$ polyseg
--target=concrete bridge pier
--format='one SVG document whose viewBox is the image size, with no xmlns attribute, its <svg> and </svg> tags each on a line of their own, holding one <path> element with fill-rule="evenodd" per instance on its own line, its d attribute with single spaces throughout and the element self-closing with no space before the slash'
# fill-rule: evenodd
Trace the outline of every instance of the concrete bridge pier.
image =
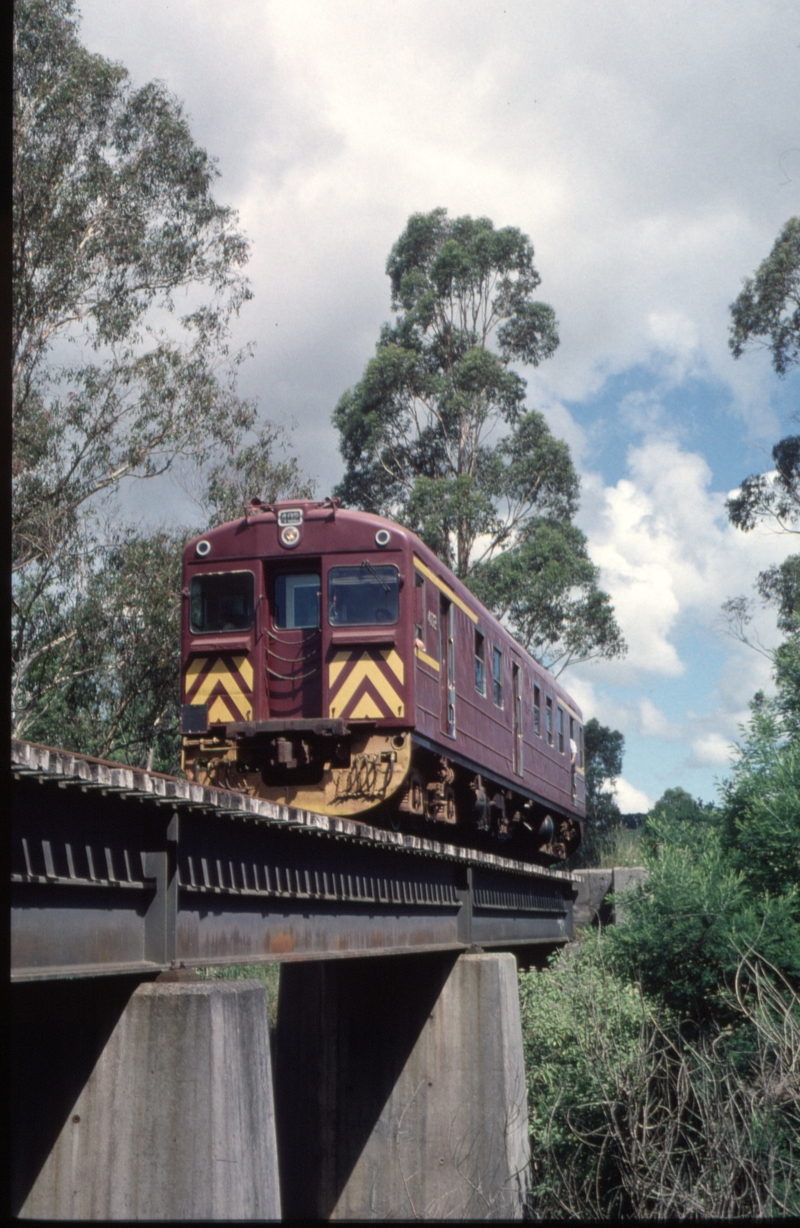
<svg viewBox="0 0 800 1228">
<path fill-rule="evenodd" d="M 275 1054 L 276 1104 L 283 1212 L 287 1218 L 521 1218 L 529 1167 L 527 1108 L 515 956 L 508 954 L 430 954 L 290 964 L 282 966 Z"/>
<path fill-rule="evenodd" d="M 26 1219 L 237 1219 L 280 1218 L 280 1210 L 268 1022 L 263 984 L 252 981 L 167 981 L 139 983 L 129 976 L 15 985 L 12 990 L 13 1106 L 12 1212 Z"/>
</svg>

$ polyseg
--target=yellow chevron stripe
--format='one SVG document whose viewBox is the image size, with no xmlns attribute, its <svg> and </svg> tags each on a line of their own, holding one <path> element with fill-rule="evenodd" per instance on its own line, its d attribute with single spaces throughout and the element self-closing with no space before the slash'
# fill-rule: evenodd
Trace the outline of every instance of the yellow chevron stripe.
<svg viewBox="0 0 800 1228">
<path fill-rule="evenodd" d="M 222 696 L 217 696 L 208 713 L 208 718 L 210 723 L 221 723 L 233 721 L 233 717 L 223 699 Z"/>
<path fill-rule="evenodd" d="M 236 706 L 244 719 L 251 719 L 251 700 L 242 692 L 238 683 L 227 669 L 222 658 L 216 658 L 191 701 L 195 704 L 201 704 L 207 700 L 217 684 L 221 685 L 226 694 Z"/>
<path fill-rule="evenodd" d="M 351 652 L 347 650 L 336 653 L 329 667 L 329 687 L 332 690 L 336 682 L 344 667 L 351 658 Z"/>
<path fill-rule="evenodd" d="M 236 668 L 251 693 L 253 689 L 254 676 L 253 669 L 246 655 L 242 656 L 233 656 L 233 661 Z"/>
<path fill-rule="evenodd" d="M 400 698 L 383 674 L 375 661 L 367 657 L 361 659 L 353 668 L 330 705 L 330 716 L 334 717 L 338 713 L 342 713 L 364 679 L 369 679 L 373 684 L 378 694 L 385 702 L 393 715 L 404 716 L 404 706 Z"/>
<path fill-rule="evenodd" d="M 203 657 L 196 657 L 191 662 L 186 671 L 186 682 L 187 694 L 191 689 L 198 677 L 203 671 L 207 662 L 207 658 Z"/>
<path fill-rule="evenodd" d="M 455 604 L 466 613 L 469 618 L 476 624 L 479 622 L 479 616 L 471 609 L 466 604 L 455 592 L 453 589 L 438 577 L 424 564 L 415 556 L 414 561 L 414 567 L 424 575 Z"/>
<path fill-rule="evenodd" d="M 235 655 L 233 659 L 235 667 L 243 679 L 248 689 L 252 692 L 254 680 L 254 671 L 246 655 Z M 204 657 L 193 658 L 185 673 L 187 693 L 191 690 L 198 677 L 204 672 L 208 659 Z"/>
<path fill-rule="evenodd" d="M 349 715 L 353 719 L 381 719 L 385 714 L 377 705 L 369 693 L 367 690 Z"/>
<path fill-rule="evenodd" d="M 381 655 L 402 686 L 404 682 L 404 664 L 402 659 L 395 649 L 381 649 Z"/>
</svg>

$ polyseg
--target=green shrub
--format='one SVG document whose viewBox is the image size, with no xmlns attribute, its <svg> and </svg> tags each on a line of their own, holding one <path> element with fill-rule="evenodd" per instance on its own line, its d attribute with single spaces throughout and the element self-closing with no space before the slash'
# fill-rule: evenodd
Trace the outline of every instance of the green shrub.
<svg viewBox="0 0 800 1228">
<path fill-rule="evenodd" d="M 740 959 L 726 1003 L 738 1026 L 707 1030 L 691 1043 L 673 1016 L 615 973 L 608 961 L 608 941 L 605 937 L 587 937 L 580 946 L 561 953 L 546 972 L 520 974 L 520 985 L 533 1165 L 530 1211 L 533 1218 L 682 1218 L 787 1215 L 800 1213 L 798 1138 L 800 1134 L 800 1000 L 777 970 L 750 956 Z"/>
<path fill-rule="evenodd" d="M 547 971 L 520 973 L 520 996 L 533 1167 L 537 1203 L 553 1214 L 566 1210 L 563 1173 L 574 1163 L 577 1138 L 600 1138 L 606 1127 L 601 1100 L 613 1083 L 593 1064 L 591 1038 L 600 1018 L 610 1067 L 624 1067 L 636 1050 L 644 1016 L 644 999 L 636 987 L 615 976 L 604 958 L 603 939 L 588 933 L 583 941 L 560 953 Z M 606 1164 L 602 1157 L 593 1166 L 595 1182 L 608 1208 L 622 1211 L 626 1201 L 614 1187 L 618 1184 L 613 1164 Z"/>
<path fill-rule="evenodd" d="M 721 837 L 724 850 L 732 867 L 740 871 L 751 892 L 767 896 L 793 893 L 796 914 L 800 920 L 800 898 L 797 894 L 797 886 L 800 881 L 800 746 L 793 744 L 780 746 L 768 741 L 758 748 L 758 755 L 752 753 L 738 763 L 726 791 Z"/>
<path fill-rule="evenodd" d="M 788 751 L 755 773 L 751 762 L 740 775 L 721 809 L 688 821 L 673 814 L 652 812 L 642 834 L 642 854 L 650 873 L 644 883 L 626 894 L 625 923 L 609 932 L 609 957 L 619 975 L 641 982 L 646 993 L 661 1000 L 671 1011 L 698 1027 L 728 1024 L 733 1016 L 725 992 L 737 967 L 740 953 L 753 947 L 796 984 L 800 982 L 800 915 L 796 865 L 800 835 L 792 830 L 793 813 L 800 815 L 800 763 L 788 762 Z"/>
</svg>

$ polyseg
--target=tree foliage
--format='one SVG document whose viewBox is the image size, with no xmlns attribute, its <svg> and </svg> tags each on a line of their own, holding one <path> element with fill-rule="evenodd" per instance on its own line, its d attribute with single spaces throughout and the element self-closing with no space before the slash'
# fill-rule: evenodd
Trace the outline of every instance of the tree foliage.
<svg viewBox="0 0 800 1228">
<path fill-rule="evenodd" d="M 267 503 L 289 498 L 312 498 L 315 484 L 302 471 L 296 457 L 290 452 L 286 430 L 279 425 L 268 422 L 250 434 L 234 453 L 226 455 L 220 460 L 208 463 L 190 476 L 189 491 L 202 514 L 205 526 L 210 527 L 228 522 L 242 515 L 243 510 L 255 495 Z"/>
<path fill-rule="evenodd" d="M 134 87 L 124 67 L 91 53 L 80 42 L 74 0 L 22 0 L 15 5 L 13 109 L 14 136 L 12 373 L 13 483 L 12 726 L 14 733 L 87 752 L 176 767 L 180 549 L 188 529 L 145 531 L 110 520 L 106 501 L 128 480 L 154 478 L 180 461 L 198 469 L 195 480 L 212 515 L 236 514 L 257 489 L 243 489 L 251 481 L 278 494 L 308 488 L 274 426 L 257 424 L 255 406 L 238 396 L 235 377 L 248 351 L 230 350 L 231 322 L 251 293 L 243 272 L 249 251 L 233 210 L 214 200 L 215 163 L 195 142 L 179 101 L 160 82 Z"/>
<path fill-rule="evenodd" d="M 599 570 L 588 556 L 585 537 L 574 524 L 544 519 L 527 529 L 515 547 L 502 552 L 489 562 L 479 564 L 471 573 L 469 582 L 472 590 L 498 617 L 508 622 L 519 642 L 537 659 L 557 673 L 573 662 L 621 655 L 625 647 L 608 595 L 598 587 Z"/>
<path fill-rule="evenodd" d="M 586 818 L 584 836 L 580 847 L 569 861 L 570 868 L 597 867 L 612 850 L 623 819 L 615 796 L 616 778 L 621 774 L 624 751 L 624 737 L 622 733 L 600 724 L 596 718 L 589 718 L 583 729 L 584 751 Z"/>
<path fill-rule="evenodd" d="M 134 89 L 124 68 L 88 52 L 78 40 L 73 0 L 23 0 L 15 9 L 14 120 L 13 375 L 15 566 L 49 561 L 75 528 L 80 507 L 124 478 L 150 476 L 167 468 L 179 453 L 204 456 L 213 447 L 234 445 L 239 431 L 253 423 L 253 407 L 238 400 L 233 383 L 237 359 L 228 352 L 228 323 L 251 293 L 242 273 L 248 250 L 232 210 L 214 201 L 215 164 L 193 140 L 179 102 L 158 82 Z"/>
<path fill-rule="evenodd" d="M 761 264 L 753 277 L 745 279 L 742 290 L 730 308 L 732 318 L 729 345 L 736 359 L 753 346 L 769 348 L 775 371 L 783 378 L 800 361 L 800 218 L 794 217 L 787 222 L 769 254 Z M 773 449 L 774 473 L 749 475 L 727 505 L 730 519 L 739 528 L 749 532 L 761 519 L 773 520 L 783 531 L 796 531 L 793 527 L 800 514 L 800 436 L 790 435 L 780 440 Z"/>
<path fill-rule="evenodd" d="M 754 709 L 748 736 L 736 757 L 731 777 L 726 784 L 720 837 L 721 846 L 734 870 L 741 874 L 750 892 L 763 896 L 784 895 L 791 900 L 796 922 L 800 927 L 800 739 L 797 731 L 782 719 L 781 704 L 779 699 L 766 708 L 763 703 Z M 797 974 L 800 975 L 800 942 L 797 951 Z"/>
<path fill-rule="evenodd" d="M 620 812 L 614 796 L 615 779 L 621 774 L 624 754 L 624 737 L 622 733 L 600 724 L 596 718 L 591 718 L 584 727 L 584 741 L 587 820 L 604 829 L 619 821 Z"/>
<path fill-rule="evenodd" d="M 752 474 L 744 479 L 735 495 L 731 496 L 726 504 L 729 518 L 734 525 L 746 532 L 752 530 L 761 521 L 771 522 L 784 532 L 798 532 L 795 526 L 800 514 L 800 435 L 783 437 L 772 449 L 774 470 L 765 474 Z"/>
<path fill-rule="evenodd" d="M 753 277 L 745 279 L 742 291 L 731 306 L 732 321 L 729 344 L 735 358 L 739 358 L 746 349 L 762 345 L 769 349 L 775 370 L 782 376 L 800 359 L 800 218 L 794 217 L 785 224 L 770 253 L 761 264 Z"/>
<path fill-rule="evenodd" d="M 448 218 L 445 209 L 412 216 L 387 261 L 395 322 L 383 326 L 375 353 L 358 384 L 342 396 L 333 414 L 347 471 L 336 492 L 346 503 L 396 518 L 416 532 L 507 623 L 533 654 L 551 666 L 621 653 L 625 647 L 607 595 L 598 588 L 598 572 L 588 557 L 585 538 L 572 523 L 578 504 L 579 483 L 566 445 L 552 436 L 542 415 L 525 406 L 526 383 L 513 364 L 537 365 L 554 352 L 559 341 L 553 309 L 534 297 L 540 282 L 529 238 L 513 227 L 496 229 L 489 218 Z"/>
<path fill-rule="evenodd" d="M 25 671 L 20 673 L 15 703 L 16 734 L 38 742 L 174 772 L 181 761 L 178 728 L 180 650 L 180 589 L 182 548 L 185 537 L 181 530 L 142 533 L 122 528 L 97 545 L 83 575 L 50 587 L 32 607 L 36 624 L 28 638 L 40 648 Z"/>
<path fill-rule="evenodd" d="M 800 361 L 800 217 L 788 220 L 771 252 L 731 306 L 732 322 L 730 345 L 736 359 L 751 345 L 768 345 L 775 370 L 782 378 Z M 747 631 L 753 615 L 753 599 L 741 596 L 730 599 L 723 608 L 734 636 L 772 657 L 778 690 L 778 709 L 787 729 L 795 735 L 800 729 L 800 556 L 794 555 L 758 574 L 756 588 L 761 600 L 775 609 L 779 629 L 786 635 L 783 643 L 773 652 L 762 647 Z M 726 504 L 730 521 L 744 531 L 750 531 L 760 522 L 768 522 L 783 532 L 800 533 L 800 435 L 790 435 L 779 440 L 772 450 L 774 469 L 770 473 L 749 475 Z"/>
<path fill-rule="evenodd" d="M 663 818 L 673 820 L 677 822 L 700 824 L 715 810 L 713 803 L 705 803 L 698 799 L 693 798 L 691 794 L 679 787 L 673 787 L 666 790 L 653 807 L 649 814 L 650 819 Z"/>
</svg>

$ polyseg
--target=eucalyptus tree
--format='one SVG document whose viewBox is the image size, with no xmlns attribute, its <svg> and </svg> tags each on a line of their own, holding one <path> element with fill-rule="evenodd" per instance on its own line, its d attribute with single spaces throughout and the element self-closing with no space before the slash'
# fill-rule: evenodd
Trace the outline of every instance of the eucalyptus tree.
<svg viewBox="0 0 800 1228">
<path fill-rule="evenodd" d="M 773 366 L 779 377 L 784 377 L 800 362 L 800 218 L 794 217 L 786 223 L 768 255 L 761 263 L 753 276 L 744 280 L 742 291 L 731 305 L 730 347 L 735 359 L 752 349 L 765 348 L 769 350 Z M 790 435 L 778 441 L 773 450 L 774 471 L 770 474 L 754 474 L 745 478 L 737 494 L 728 501 L 728 513 L 733 524 L 747 532 L 764 519 L 784 531 L 796 532 L 800 516 L 800 436 Z"/>
<path fill-rule="evenodd" d="M 214 201 L 215 164 L 194 141 L 179 102 L 158 82 L 134 89 L 124 68 L 88 51 L 78 40 L 74 0 L 22 0 L 15 6 L 12 385 L 13 391 L 15 565 L 48 559 L 74 527 L 86 502 L 129 477 L 147 477 L 165 470 L 179 454 L 208 455 L 209 449 L 232 445 L 241 429 L 253 422 L 253 407 L 237 398 L 233 382 L 238 355 L 229 354 L 228 324 L 251 293 L 242 272 L 249 251 L 233 210 Z"/>
<path fill-rule="evenodd" d="M 800 218 L 794 216 L 784 226 L 769 254 L 751 277 L 745 279 L 740 294 L 731 305 L 730 349 L 737 360 L 750 349 L 765 348 L 770 352 L 773 368 L 782 379 L 800 363 Z M 793 555 L 759 573 L 755 587 L 762 601 L 776 609 L 778 627 L 786 637 L 776 650 L 765 654 L 772 657 L 777 690 L 775 705 L 783 723 L 783 730 L 795 739 L 800 731 L 800 555 Z M 727 503 L 729 520 L 745 532 L 764 522 L 782 532 L 800 533 L 800 435 L 788 435 L 779 440 L 772 449 L 773 470 L 747 476 Z M 733 635 L 761 651 L 765 651 L 748 629 L 753 617 L 753 599 L 736 596 L 722 606 Z"/>
<path fill-rule="evenodd" d="M 537 365 L 553 354 L 559 342 L 554 309 L 535 297 L 540 280 L 530 239 L 515 227 L 496 228 L 489 218 L 449 218 L 444 208 L 411 216 L 387 261 L 394 322 L 383 326 L 375 352 L 357 385 L 343 394 L 333 413 L 346 470 L 336 493 L 348 504 L 389 515 L 410 527 L 515 630 L 535 656 L 558 668 L 594 655 L 616 656 L 625 648 L 607 595 L 598 588 L 598 572 L 589 559 L 584 536 L 572 522 L 578 507 L 579 482 L 566 444 L 553 437 L 542 414 L 526 406 L 526 383 L 517 366 Z"/>
<path fill-rule="evenodd" d="M 178 532 L 148 534 L 104 523 L 102 501 L 127 481 L 162 475 L 182 457 L 210 477 L 212 503 L 236 493 L 233 477 L 263 476 L 275 438 L 256 432 L 256 407 L 236 392 L 237 370 L 249 351 L 231 347 L 232 320 L 252 295 L 244 272 L 249 250 L 235 211 L 215 200 L 216 163 L 194 140 L 180 102 L 158 81 L 135 87 L 124 67 L 90 51 L 81 43 L 74 0 L 18 0 L 14 11 L 12 408 L 13 434 L 12 554 L 14 571 L 12 616 L 13 728 L 18 735 L 58 738 L 61 745 L 125 755 L 147 752 L 146 727 L 163 728 L 167 689 L 176 693 Z M 256 443 L 237 461 L 239 444 L 250 431 Z M 284 486 L 299 476 L 290 467 L 283 474 Z M 131 735 L 130 720 L 135 710 L 138 733 Z"/>
</svg>

